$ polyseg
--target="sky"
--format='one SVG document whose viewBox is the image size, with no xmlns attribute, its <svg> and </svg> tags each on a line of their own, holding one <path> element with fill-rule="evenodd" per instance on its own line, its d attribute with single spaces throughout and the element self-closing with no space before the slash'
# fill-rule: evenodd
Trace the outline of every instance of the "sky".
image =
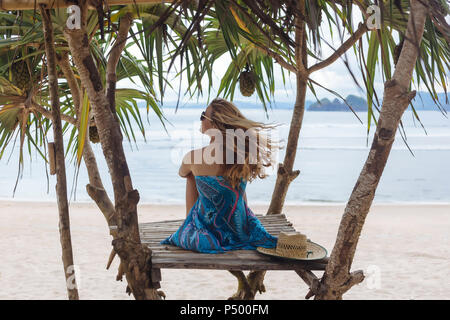
<svg viewBox="0 0 450 320">
<path fill-rule="evenodd" d="M 343 56 L 331 65 L 312 74 L 311 78 L 323 86 L 331 89 L 344 97 L 350 94 L 356 95 L 365 98 L 365 91 L 358 88 L 343 61 Z M 274 102 L 295 102 L 295 75 L 291 73 L 289 76 L 286 70 L 285 75 L 287 79 L 286 85 L 283 85 L 281 67 L 276 63 L 274 64 L 275 89 Z M 231 61 L 231 57 L 224 55 L 214 64 L 213 71 L 213 86 L 211 98 L 214 98 L 217 94 L 221 78 L 225 73 Z M 177 71 L 176 68 L 179 64 L 175 63 L 175 67 L 169 76 L 170 83 L 173 85 L 174 89 L 168 87 L 164 99 L 164 104 L 167 105 L 175 104 L 178 98 L 179 82 L 179 78 L 174 77 Z M 341 42 L 336 30 L 331 34 L 327 23 L 322 23 L 322 37 L 336 49 L 340 46 Z M 357 60 L 352 49 L 347 51 L 347 58 L 351 69 L 360 85 L 364 88 L 362 78 L 358 69 Z M 249 97 L 242 96 L 237 88 L 235 92 L 234 101 L 241 101 L 253 104 L 258 104 L 259 100 L 256 93 Z M 375 89 L 380 99 L 382 98 L 383 88 L 383 79 L 381 79 L 381 70 L 378 68 L 375 80 Z M 333 94 L 319 87 L 315 86 L 316 92 L 319 99 L 326 98 L 333 100 L 337 97 Z M 207 91 L 203 97 L 191 99 L 188 96 L 181 99 L 182 103 L 206 103 L 208 98 Z M 324 59 L 335 51 L 323 43 L 321 50 L 322 54 L 321 58 Z M 137 86 L 131 81 L 127 79 L 118 83 L 118 87 L 124 88 L 129 87 L 135 88 Z M 353 13 L 355 30 L 358 24 L 361 20 L 360 12 L 354 9 Z M 181 90 L 182 96 L 187 87 L 187 83 L 186 76 L 184 76 L 181 85 Z M 308 89 L 306 100 L 317 101 L 312 92 Z M 139 55 L 139 51 L 136 46 L 132 46 L 130 50 L 137 55 Z M 310 57 L 308 57 L 308 65 L 311 66 L 315 61 Z M 367 42 L 364 35 L 363 46 L 367 50 Z M 208 87 L 206 78 L 202 83 L 203 87 Z M 346 39 L 350 36 L 346 33 L 343 38 Z M 419 90 L 426 90 L 426 87 L 419 87 Z M 438 91 L 444 91 L 439 86 Z"/>
</svg>

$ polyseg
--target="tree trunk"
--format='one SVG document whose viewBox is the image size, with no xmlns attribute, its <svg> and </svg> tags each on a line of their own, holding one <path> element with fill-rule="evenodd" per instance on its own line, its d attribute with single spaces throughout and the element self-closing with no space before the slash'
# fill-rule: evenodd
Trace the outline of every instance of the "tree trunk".
<svg viewBox="0 0 450 320">
<path fill-rule="evenodd" d="M 268 209 L 267 214 L 281 214 L 282 210 L 290 183 L 300 174 L 299 170 L 293 171 L 293 166 L 295 161 L 298 141 L 305 111 L 305 100 L 306 96 L 308 75 L 307 70 L 307 44 L 306 40 L 307 36 L 306 32 L 305 21 L 301 17 L 297 17 L 296 22 L 295 39 L 296 45 L 295 56 L 297 69 L 296 80 L 296 99 L 292 116 L 286 149 L 283 163 L 279 164 L 276 183 L 270 204 Z M 299 1 L 297 6 L 302 15 L 305 16 L 305 1 Z"/>
<path fill-rule="evenodd" d="M 109 226 L 113 226 L 117 225 L 115 218 L 115 211 L 114 206 L 107 194 L 104 188 L 94 153 L 91 147 L 88 135 L 86 135 L 84 147 L 82 153 L 83 159 L 86 166 L 89 180 L 89 183 L 86 187 L 89 196 L 94 200 L 104 216 Z M 82 107 L 81 104 L 82 98 L 81 91 L 70 64 L 68 52 L 65 52 L 58 56 L 57 57 L 58 64 L 63 72 L 69 86 L 74 103 L 76 118 L 76 125 L 79 130 L 80 124 L 80 115 Z"/>
<path fill-rule="evenodd" d="M 62 249 L 62 256 L 69 300 L 78 300 L 79 298 L 77 289 L 73 259 L 70 229 L 69 209 L 68 207 L 66 177 L 63 139 L 58 90 L 58 80 L 56 66 L 56 55 L 54 45 L 53 29 L 50 12 L 46 7 L 40 4 L 40 10 L 42 15 L 45 43 L 45 49 L 47 60 L 47 64 L 52 112 L 53 121 L 52 122 L 55 146 L 56 168 L 57 181 L 56 188 L 57 199 L 59 214 L 59 224 L 60 238 Z"/>
<path fill-rule="evenodd" d="M 308 75 L 307 70 L 307 49 L 305 21 L 297 16 L 295 35 L 295 40 L 297 44 L 295 54 L 297 70 L 296 79 L 297 88 L 296 97 L 285 154 L 284 162 L 279 164 L 276 183 L 267 214 L 280 214 L 283 206 L 290 183 L 299 175 L 300 171 L 298 170 L 293 171 L 293 167 L 296 155 L 298 141 L 303 119 L 305 108 L 305 101 Z M 238 278 L 238 290 L 229 300 L 254 300 L 255 296 L 257 292 L 261 293 L 265 292 L 264 279 L 266 271 L 250 271 L 246 278 L 242 272 L 230 272 Z M 298 2 L 298 8 L 303 15 L 305 14 L 305 1 L 303 0 Z M 245 283 L 244 279 L 248 280 Z"/>
<path fill-rule="evenodd" d="M 307 79 L 298 73 L 296 76 L 297 80 L 297 91 L 296 100 L 291 121 L 285 156 L 283 163 L 279 163 L 277 174 L 277 178 L 271 201 L 266 214 L 278 214 L 282 213 L 282 210 L 290 183 L 300 174 L 299 170 L 293 171 L 293 166 L 296 156 L 297 146 L 305 109 L 305 101 L 307 86 Z"/>
<path fill-rule="evenodd" d="M 314 293 L 316 299 L 342 299 L 343 294 L 356 284 L 360 283 L 364 278 L 362 271 L 350 272 L 351 265 L 364 222 L 373 201 L 376 189 L 379 182 L 391 150 L 399 123 L 404 112 L 415 95 L 415 91 L 408 91 L 416 62 L 424 29 L 425 22 L 428 12 L 428 5 L 420 0 L 411 0 L 410 14 L 404 44 L 392 80 L 386 81 L 382 106 L 376 130 L 370 152 L 350 197 L 341 220 L 336 242 L 331 254 L 330 259 L 318 290 Z"/>
<path fill-rule="evenodd" d="M 80 75 L 81 81 L 87 92 L 90 102 L 93 106 L 94 114 L 102 148 L 109 170 L 114 190 L 115 208 L 117 223 L 117 233 L 113 242 L 113 246 L 121 260 L 119 270 L 118 281 L 125 273 L 128 284 L 127 292 L 132 293 L 136 299 L 160 299 L 160 296 L 152 284 L 150 273 L 151 267 L 151 250 L 140 241 L 137 211 L 137 204 L 139 200 L 139 193 L 133 187 L 122 144 L 122 137 L 119 124 L 116 120 L 108 102 L 98 70 L 89 50 L 89 42 L 85 27 L 87 6 L 85 1 L 81 5 L 83 14 L 81 29 L 65 29 L 64 32 L 75 64 Z M 120 23 L 131 25 L 131 20 L 129 16 L 124 16 Z"/>
</svg>

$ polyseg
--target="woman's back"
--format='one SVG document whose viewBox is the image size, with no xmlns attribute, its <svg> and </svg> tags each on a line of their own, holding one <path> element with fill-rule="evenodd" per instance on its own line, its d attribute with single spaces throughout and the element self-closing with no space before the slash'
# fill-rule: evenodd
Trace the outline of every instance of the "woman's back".
<svg viewBox="0 0 450 320">
<path fill-rule="evenodd" d="M 225 165 L 221 163 L 206 163 L 205 158 L 206 158 L 205 154 L 208 146 L 199 149 L 195 149 L 190 152 L 187 156 L 188 159 L 184 159 L 190 163 L 190 169 L 194 176 L 222 176 L 225 172 Z M 215 156 L 215 151 L 213 147 L 212 156 Z"/>
</svg>

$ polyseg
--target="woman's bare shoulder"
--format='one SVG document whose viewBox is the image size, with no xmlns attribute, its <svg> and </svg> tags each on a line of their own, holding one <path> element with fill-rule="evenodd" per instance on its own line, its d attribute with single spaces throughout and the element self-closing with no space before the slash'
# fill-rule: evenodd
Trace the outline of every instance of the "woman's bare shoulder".
<svg viewBox="0 0 450 320">
<path fill-rule="evenodd" d="M 203 152 L 204 148 L 200 148 L 198 149 L 194 149 L 189 151 L 184 155 L 183 159 L 183 163 L 192 165 L 195 164 L 202 164 L 203 162 L 202 157 L 203 159 Z"/>
<path fill-rule="evenodd" d="M 205 162 L 203 158 L 205 149 L 208 147 L 206 145 L 205 147 L 194 149 L 186 153 L 184 157 L 183 161 L 190 164 L 190 169 L 194 175 L 219 175 L 223 173 L 224 169 L 222 164 L 209 164 Z"/>
</svg>

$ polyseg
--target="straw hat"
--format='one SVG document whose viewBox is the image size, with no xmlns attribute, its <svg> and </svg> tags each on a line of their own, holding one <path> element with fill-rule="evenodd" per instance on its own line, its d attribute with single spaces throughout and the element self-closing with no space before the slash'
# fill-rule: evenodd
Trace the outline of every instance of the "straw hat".
<svg viewBox="0 0 450 320">
<path fill-rule="evenodd" d="M 276 248 L 269 248 L 257 247 L 257 251 L 261 253 L 273 256 L 292 259 L 301 260 L 316 260 L 325 258 L 327 256 L 327 252 L 325 248 L 316 243 L 312 242 L 303 234 L 295 231 L 296 232 L 281 232 L 278 237 Z"/>
</svg>

